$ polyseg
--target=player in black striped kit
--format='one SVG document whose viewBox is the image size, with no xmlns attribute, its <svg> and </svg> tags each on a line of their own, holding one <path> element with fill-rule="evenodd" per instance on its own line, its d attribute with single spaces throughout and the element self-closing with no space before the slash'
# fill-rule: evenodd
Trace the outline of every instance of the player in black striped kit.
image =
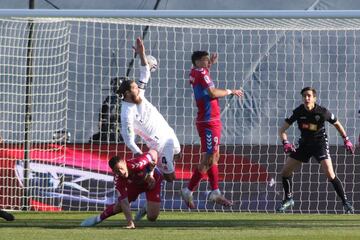
<svg viewBox="0 0 360 240">
<path fill-rule="evenodd" d="M 325 127 L 325 120 L 335 127 L 344 140 L 345 149 L 353 154 L 354 154 L 354 148 L 345 131 L 342 125 L 333 114 L 332 114 L 325 108 L 316 104 L 316 89 L 309 87 L 305 87 L 301 92 L 304 104 L 302 104 L 294 110 L 292 116 L 285 119 L 285 122 L 279 130 L 279 134 L 283 144 L 285 152 L 290 154 L 281 172 L 284 191 L 285 194 L 284 199 L 281 204 L 277 209 L 278 212 L 283 212 L 294 205 L 292 187 L 292 175 L 295 169 L 299 167 L 303 163 L 307 163 L 312 156 L 320 163 L 328 179 L 332 184 L 336 192 L 342 201 L 346 213 L 353 213 L 354 209 L 351 204 L 347 199 L 341 182 L 335 174 L 333 167 L 331 158 L 329 154 L 329 147 Z M 297 149 L 288 140 L 286 130 L 296 121 L 297 121 L 301 136 L 299 140 L 299 145 Z"/>
</svg>

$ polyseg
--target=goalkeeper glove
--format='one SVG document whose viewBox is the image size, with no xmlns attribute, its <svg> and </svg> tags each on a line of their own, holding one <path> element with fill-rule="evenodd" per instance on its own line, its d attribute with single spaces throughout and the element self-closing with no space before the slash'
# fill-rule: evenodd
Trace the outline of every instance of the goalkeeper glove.
<svg viewBox="0 0 360 240">
<path fill-rule="evenodd" d="M 296 152 L 295 146 L 287 140 L 283 140 L 282 144 L 283 143 L 284 152 L 287 153 Z"/>
<path fill-rule="evenodd" d="M 348 137 L 344 137 L 344 145 L 347 151 L 353 154 L 354 154 L 355 149 L 354 148 L 353 144 L 351 142 Z"/>
</svg>

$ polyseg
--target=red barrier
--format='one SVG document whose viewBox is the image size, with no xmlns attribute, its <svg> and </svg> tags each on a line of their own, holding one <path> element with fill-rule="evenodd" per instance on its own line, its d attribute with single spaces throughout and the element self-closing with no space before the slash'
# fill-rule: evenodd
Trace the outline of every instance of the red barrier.
<svg viewBox="0 0 360 240">
<path fill-rule="evenodd" d="M 84 174 L 91 172 L 108 175 L 111 174 L 107 161 L 113 156 L 118 155 L 123 157 L 132 158 L 131 152 L 122 144 L 114 145 L 116 144 L 90 144 L 68 144 L 65 149 L 63 146 L 54 144 L 33 144 L 30 154 L 31 163 L 40 163 L 43 168 L 55 166 L 61 166 L 62 168 L 75 169 L 78 171 L 84 171 Z M 20 206 L 22 193 L 22 180 L 23 176 L 19 176 L 16 167 L 16 162 L 24 160 L 24 149 L 22 145 L 10 144 L 3 144 L 0 148 L 0 206 L 6 208 L 10 206 Z M 249 160 L 236 153 L 233 148 L 231 152 L 226 153 L 226 149 L 222 146 L 221 151 L 222 152 L 219 163 L 219 175 L 220 181 L 235 182 L 266 182 L 268 178 L 266 169 L 257 163 L 253 163 Z M 200 159 L 200 149 L 198 145 L 187 145 L 182 147 L 182 158 L 176 162 L 176 175 L 178 180 L 183 180 L 188 181 L 193 171 Z M 30 202 L 33 210 L 42 211 L 59 211 L 57 207 L 47 205 L 32 198 Z M 146 151 L 146 147 L 142 148 Z"/>
</svg>

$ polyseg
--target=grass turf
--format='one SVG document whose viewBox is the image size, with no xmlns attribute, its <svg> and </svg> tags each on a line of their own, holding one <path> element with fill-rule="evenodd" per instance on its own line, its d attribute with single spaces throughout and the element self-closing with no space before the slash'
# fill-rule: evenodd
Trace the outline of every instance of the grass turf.
<svg viewBox="0 0 360 240">
<path fill-rule="evenodd" d="M 200 213 L 178 212 L 161 212 L 158 221 L 150 222 L 143 220 L 137 223 L 137 229 L 132 230 L 122 229 L 125 224 L 122 214 L 112 217 L 93 228 L 84 228 L 78 227 L 82 220 L 98 213 L 47 213 L 25 212 L 14 212 L 16 219 L 13 223 L 0 220 L 0 231 L 1 239 L 17 239 L 26 240 L 35 239 L 39 240 L 44 239 L 71 240 L 94 239 L 98 240 L 113 239 L 124 240 L 128 239 L 155 240 L 174 240 L 185 239 L 196 240 L 209 239 L 224 240 L 229 239 L 233 240 L 244 239 L 289 239 L 293 240 L 302 239 L 324 239 L 328 240 L 333 239 L 360 239 L 360 215 L 310 214 L 303 215 L 291 214 L 233 213 Z"/>
</svg>

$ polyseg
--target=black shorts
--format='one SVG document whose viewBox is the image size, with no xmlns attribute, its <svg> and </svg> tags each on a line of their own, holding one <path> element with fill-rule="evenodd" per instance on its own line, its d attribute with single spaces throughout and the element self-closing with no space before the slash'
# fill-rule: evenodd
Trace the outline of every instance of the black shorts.
<svg viewBox="0 0 360 240">
<path fill-rule="evenodd" d="M 323 160 L 327 159 L 331 159 L 329 151 L 329 147 L 328 140 L 326 139 L 320 139 L 316 141 L 308 141 L 300 139 L 299 142 L 299 146 L 296 150 L 296 152 L 291 152 L 290 157 L 297 160 L 305 163 L 309 162 L 310 158 L 313 157 L 320 163 Z"/>
</svg>

